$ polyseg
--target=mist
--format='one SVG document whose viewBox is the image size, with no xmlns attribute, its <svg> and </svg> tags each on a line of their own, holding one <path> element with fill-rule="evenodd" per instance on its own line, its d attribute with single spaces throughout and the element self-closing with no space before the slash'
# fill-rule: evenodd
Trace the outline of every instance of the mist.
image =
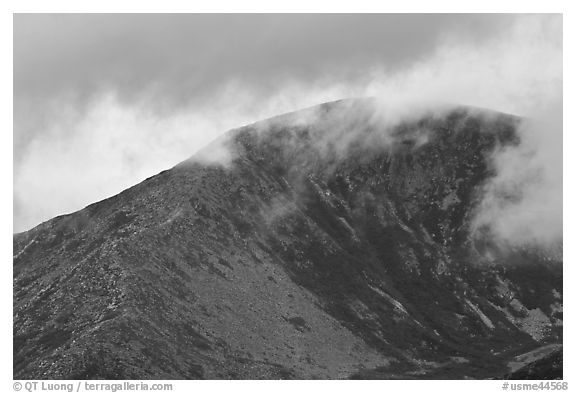
<svg viewBox="0 0 576 393">
<path fill-rule="evenodd" d="M 477 227 L 486 227 L 503 242 L 513 244 L 558 242 L 562 235 L 562 15 L 519 15 L 484 39 L 458 34 L 443 34 L 419 55 L 392 64 L 379 60 L 352 64 L 338 70 L 328 69 L 312 77 L 283 72 L 274 76 L 273 85 L 264 87 L 253 79 L 234 76 L 227 78 L 216 88 L 203 92 L 202 99 L 181 102 L 172 109 L 164 89 L 151 86 L 128 98 L 119 86 L 102 84 L 88 97 L 79 98 L 72 90 L 54 96 L 43 110 L 43 120 L 32 126 L 40 131 L 30 133 L 26 145 L 15 158 L 14 175 L 14 231 L 22 231 L 56 215 L 73 212 L 88 204 L 112 195 L 191 156 L 231 129 L 284 113 L 326 102 L 351 97 L 377 97 L 382 109 L 381 118 L 389 124 L 415 117 L 423 110 L 437 110 L 451 104 L 487 108 L 526 117 L 520 130 L 521 142 L 518 147 L 499 150 L 492 158 L 497 175 L 486 186 L 484 198 L 475 220 Z M 213 143 L 218 152 L 204 150 L 202 156 L 213 164 L 230 163 L 232 153 Z M 345 145 L 355 136 L 352 132 L 339 142 Z M 28 105 L 20 105 L 18 111 L 33 110 Z"/>
</svg>

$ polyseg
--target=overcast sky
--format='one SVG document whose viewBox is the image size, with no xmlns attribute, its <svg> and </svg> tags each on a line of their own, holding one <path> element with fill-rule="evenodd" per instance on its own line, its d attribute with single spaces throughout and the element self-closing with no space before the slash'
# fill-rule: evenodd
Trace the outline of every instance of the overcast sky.
<svg viewBox="0 0 576 393">
<path fill-rule="evenodd" d="M 347 96 L 386 93 L 386 97 L 423 94 L 429 99 L 454 100 L 521 114 L 558 99 L 562 83 L 562 18 L 557 15 L 391 15 L 194 15 L 190 14 L 132 15 L 45 15 L 19 14 L 14 16 L 14 231 L 22 231 L 56 215 L 73 212 L 90 203 L 112 195 L 184 159 L 224 131 L 272 115 Z"/>
</svg>

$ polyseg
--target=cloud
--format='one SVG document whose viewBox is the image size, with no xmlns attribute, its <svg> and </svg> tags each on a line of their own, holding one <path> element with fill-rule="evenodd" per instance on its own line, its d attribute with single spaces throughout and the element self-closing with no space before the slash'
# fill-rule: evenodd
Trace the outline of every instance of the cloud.
<svg viewBox="0 0 576 393">
<path fill-rule="evenodd" d="M 493 236 L 505 245 L 553 248 L 562 242 L 563 203 L 562 138 L 562 115 L 561 96 L 557 101 L 550 102 L 548 108 L 540 108 L 537 117 L 524 120 L 519 127 L 520 145 L 513 147 L 507 147 L 497 151 L 492 158 L 497 175 L 486 184 L 484 197 L 474 223 L 474 229 L 488 228 Z"/>
<path fill-rule="evenodd" d="M 355 66 L 360 74 L 366 64 L 385 64 L 388 69 L 394 70 L 434 52 L 438 41 L 446 35 L 455 34 L 466 37 L 473 42 L 500 30 L 515 18 L 509 15 L 441 14 L 131 14 L 16 14 L 14 18 L 14 75 L 16 96 L 46 96 L 68 91 L 94 92 L 100 86 L 118 88 L 123 99 L 131 97 L 137 100 L 154 83 L 158 94 L 165 96 L 171 106 L 183 104 L 187 98 L 197 102 L 225 79 L 240 78 L 264 90 L 273 90 L 279 75 L 288 75 L 305 81 L 314 81 L 328 73 L 353 74 Z"/>
<path fill-rule="evenodd" d="M 332 37 L 328 33 L 317 43 L 334 42 L 329 54 L 315 56 L 298 51 L 306 34 L 292 42 L 287 36 L 281 49 L 293 42 L 295 47 L 282 53 L 285 57 L 296 56 L 305 62 L 307 55 L 314 59 L 314 72 L 305 72 L 293 65 L 279 71 L 278 65 L 244 68 L 249 78 L 233 73 L 217 72 L 212 77 L 227 75 L 209 87 L 184 83 L 180 86 L 156 75 L 164 69 L 159 65 L 156 73 L 148 70 L 153 66 L 143 61 L 144 72 L 136 74 L 137 80 L 130 89 L 115 81 L 115 73 L 109 70 L 89 95 L 78 94 L 85 74 L 72 75 L 69 89 L 63 92 L 48 83 L 45 91 L 48 97 L 41 116 L 34 116 L 35 101 L 29 98 L 34 89 L 23 85 L 29 75 L 51 73 L 38 64 L 20 75 L 21 94 L 16 94 L 15 116 L 24 119 L 29 111 L 33 120 L 19 123 L 21 135 L 16 137 L 14 197 L 15 231 L 23 230 L 55 215 L 74 211 L 90 203 L 116 193 L 187 158 L 227 130 L 283 113 L 346 97 L 377 96 L 384 109 L 381 116 L 390 123 L 415 115 L 415 110 L 450 103 L 478 106 L 530 117 L 534 124 L 553 123 L 554 127 L 525 126 L 520 150 L 501 152 L 494 160 L 498 173 L 493 185 L 487 187 L 487 200 L 478 216 L 478 222 L 491 227 L 495 233 L 511 242 L 549 238 L 536 227 L 530 235 L 518 235 L 514 228 L 521 225 L 515 210 L 526 212 L 524 220 L 533 221 L 546 213 L 549 222 L 543 231 L 561 236 L 561 207 L 553 214 L 544 209 L 534 211 L 522 206 L 550 205 L 550 195 L 561 195 L 561 164 L 562 128 L 556 119 L 562 103 L 562 20 L 560 15 L 522 15 L 506 18 L 509 28 L 497 27 L 488 35 L 485 23 L 472 34 L 454 34 L 463 29 L 441 29 L 442 20 L 431 23 L 434 39 L 425 41 L 425 50 L 416 43 L 418 34 L 408 40 L 414 53 L 402 54 L 403 36 L 395 38 L 399 43 L 387 52 L 396 53 L 394 61 L 387 62 L 384 50 L 368 61 L 349 62 L 338 56 L 338 40 L 345 41 L 343 53 L 349 53 L 363 35 L 354 35 L 354 30 Z M 517 184 L 519 199 L 515 202 L 500 203 L 501 186 L 518 171 L 519 180 L 527 168 L 540 174 L 538 185 L 546 184 L 549 195 L 531 192 L 538 187 L 531 176 Z M 242 62 L 258 56 L 251 48 L 264 48 L 250 44 L 237 64 L 233 57 L 226 60 L 242 69 Z M 194 85 L 200 89 L 195 99 L 175 99 L 182 95 L 193 95 Z M 365 52 L 377 51 L 378 33 Z M 326 67 L 320 58 L 332 59 L 339 67 Z M 229 160 L 229 152 L 220 149 L 218 159 Z M 205 62 L 220 67 L 219 61 L 206 58 Z M 255 78 L 259 72 L 268 73 L 268 78 Z M 170 76 L 187 75 L 183 70 Z M 173 49 L 168 57 L 177 56 Z"/>
<path fill-rule="evenodd" d="M 170 114 L 190 110 L 190 106 L 202 106 L 208 100 L 214 100 L 218 91 L 228 85 L 244 85 L 250 92 L 263 97 L 274 95 L 291 80 L 305 86 L 345 80 L 356 83 L 366 77 L 367 68 L 374 65 L 395 71 L 434 52 L 439 41 L 448 34 L 466 37 L 473 42 L 495 34 L 513 21 L 513 15 L 441 14 L 420 15 L 416 14 L 178 14 L 14 14 L 14 155 L 17 163 L 30 141 L 58 119 L 53 113 L 71 109 L 61 107 L 65 101 L 77 112 L 89 111 L 94 100 L 113 91 L 119 101 L 128 106 L 142 104 L 145 95 L 152 101 L 146 110 L 165 117 Z M 67 133 L 75 133 L 74 127 L 67 127 Z"/>
</svg>

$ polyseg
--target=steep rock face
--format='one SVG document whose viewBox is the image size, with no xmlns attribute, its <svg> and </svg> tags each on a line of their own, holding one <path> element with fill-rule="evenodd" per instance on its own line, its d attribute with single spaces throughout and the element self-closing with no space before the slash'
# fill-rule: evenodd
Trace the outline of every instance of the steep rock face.
<svg viewBox="0 0 576 393">
<path fill-rule="evenodd" d="M 561 342 L 562 270 L 560 258 L 530 249 L 503 249 L 481 234 L 471 235 L 470 226 L 485 183 L 493 175 L 489 157 L 497 146 L 517 143 L 515 117 L 463 108 L 426 113 L 402 122 L 386 123 L 373 100 L 353 100 L 327 104 L 233 130 L 220 142 L 231 156 L 225 166 L 202 163 L 196 156 L 113 197 L 70 215 L 58 217 L 14 238 L 14 378 L 35 378 L 485 378 L 506 375 L 510 359 L 545 344 Z"/>
</svg>

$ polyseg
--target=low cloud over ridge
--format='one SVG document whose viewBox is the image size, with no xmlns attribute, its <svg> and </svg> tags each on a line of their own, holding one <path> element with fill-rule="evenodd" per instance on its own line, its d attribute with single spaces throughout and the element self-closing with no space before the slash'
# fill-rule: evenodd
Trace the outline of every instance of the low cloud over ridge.
<svg viewBox="0 0 576 393">
<path fill-rule="evenodd" d="M 391 65 L 382 60 L 352 63 L 353 70 L 319 73 L 311 80 L 295 73 L 279 72 L 274 79 L 274 84 L 265 88 L 252 78 L 230 77 L 212 90 L 203 92 L 203 99 L 183 102 L 174 110 L 163 89 L 151 82 L 134 97 L 126 98 L 121 86 L 102 84 L 88 97 L 78 98 L 83 93 L 72 89 L 44 101 L 42 121 L 25 125 L 42 130 L 14 136 L 21 141 L 15 155 L 14 192 L 15 203 L 14 220 L 15 231 L 25 230 L 53 216 L 74 211 L 92 202 L 114 194 L 186 158 L 229 129 L 282 113 L 332 100 L 355 96 L 378 96 L 386 105 L 388 117 L 409 118 L 415 105 L 423 106 L 438 102 L 478 106 L 523 116 L 528 119 L 521 128 L 522 141 L 518 149 L 505 149 L 493 157 L 498 176 L 486 187 L 486 197 L 477 219 L 478 225 L 487 226 L 507 243 L 553 242 L 562 237 L 562 21 L 561 15 L 520 15 L 511 19 L 509 25 L 481 39 L 473 35 L 444 34 L 433 43 L 433 49 L 428 48 Z M 32 100 L 22 100 L 15 107 L 16 132 L 27 128 L 19 125 L 18 119 L 34 109 Z M 512 192 L 518 197 L 508 198 Z"/>
</svg>

